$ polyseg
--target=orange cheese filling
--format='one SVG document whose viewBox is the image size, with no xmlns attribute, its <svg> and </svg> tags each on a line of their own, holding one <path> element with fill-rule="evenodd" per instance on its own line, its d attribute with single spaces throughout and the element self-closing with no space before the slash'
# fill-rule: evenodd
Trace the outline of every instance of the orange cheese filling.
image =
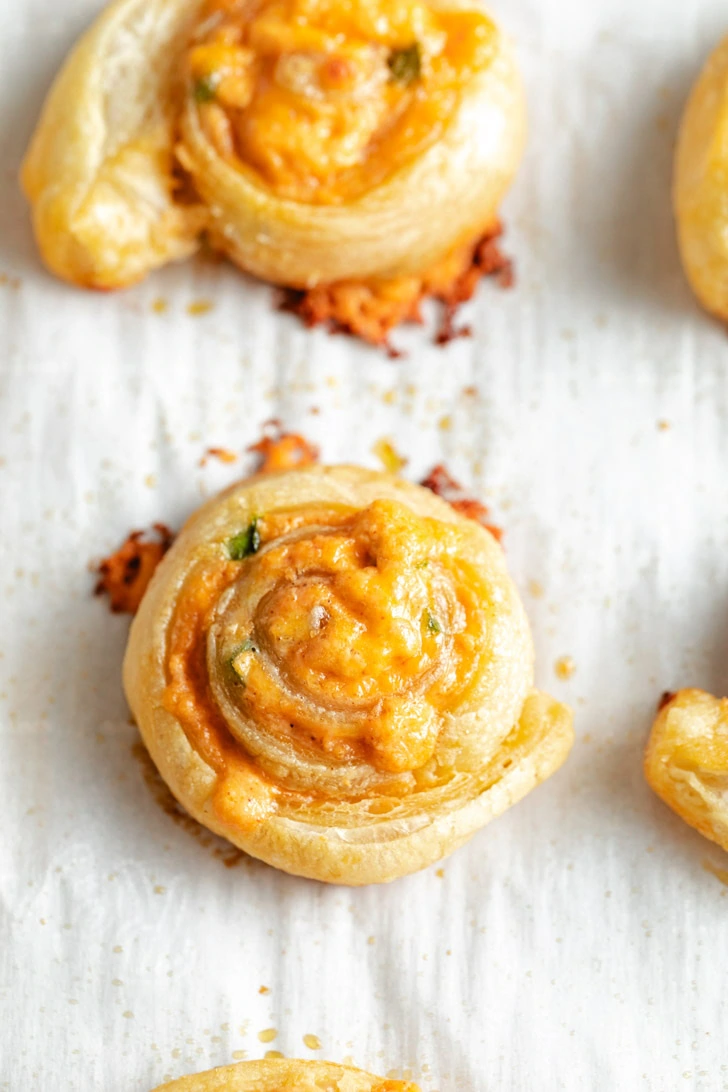
<svg viewBox="0 0 728 1092">
<path fill-rule="evenodd" d="M 383 773 L 398 775 L 422 768 L 433 756 L 443 716 L 467 699 L 487 647 L 488 586 L 461 556 L 462 534 L 458 526 L 420 517 L 395 501 L 376 501 L 360 512 L 341 506 L 306 506 L 263 514 L 254 524 L 255 539 L 245 531 L 246 557 L 230 558 L 232 538 L 199 562 L 183 587 L 168 635 L 165 707 L 181 724 L 194 749 L 221 776 L 214 807 L 232 816 L 241 805 L 252 823 L 275 806 L 276 796 L 291 789 L 278 764 L 273 771 L 251 764 L 257 740 L 284 742 L 302 761 L 363 762 Z"/>
<path fill-rule="evenodd" d="M 187 56 L 187 78 L 205 133 L 219 155 L 278 194 L 296 201 L 333 205 L 355 199 L 435 142 L 451 116 L 461 90 L 474 73 L 487 67 L 494 54 L 495 27 L 485 14 L 475 11 L 436 12 L 420 0 L 235 0 L 208 0 Z"/>
</svg>

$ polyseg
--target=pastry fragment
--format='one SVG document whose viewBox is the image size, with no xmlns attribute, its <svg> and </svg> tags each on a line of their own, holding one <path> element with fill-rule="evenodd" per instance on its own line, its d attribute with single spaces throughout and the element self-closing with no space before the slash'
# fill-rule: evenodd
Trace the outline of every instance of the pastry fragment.
<svg viewBox="0 0 728 1092">
<path fill-rule="evenodd" d="M 322 1061 L 286 1059 L 244 1062 L 181 1078 L 158 1087 L 154 1092 L 419 1092 L 419 1087 L 412 1082 L 375 1077 L 359 1069 Z"/>
<path fill-rule="evenodd" d="M 706 837 L 728 850 L 728 699 L 719 699 L 701 690 L 685 688 L 675 694 L 666 694 L 653 726 L 646 752 L 644 766 L 646 779 L 655 792 L 683 819 Z"/>
<path fill-rule="evenodd" d="M 533 688 L 533 652 L 526 618 L 497 543 L 485 529 L 427 490 L 390 475 L 356 468 L 313 466 L 261 475 L 236 485 L 204 506 L 186 525 L 158 569 L 133 622 L 124 667 L 125 691 L 147 748 L 175 796 L 196 819 L 252 855 L 289 872 L 329 882 L 360 884 L 386 881 L 422 868 L 450 852 L 560 767 L 572 743 L 571 712 Z"/>
<path fill-rule="evenodd" d="M 676 151 L 673 198 L 682 263 L 693 290 L 704 307 L 724 321 L 728 320 L 728 36 L 711 53 L 691 92 L 681 123 Z"/>
<path fill-rule="evenodd" d="M 329 321 L 380 344 L 395 323 L 418 315 L 421 296 L 434 293 L 450 306 L 470 296 L 479 275 L 492 271 L 498 209 L 522 156 L 525 129 L 523 92 L 509 42 L 475 0 L 131 0 L 115 0 L 71 53 L 49 96 L 21 173 L 42 255 L 51 271 L 77 285 L 107 289 L 134 283 L 159 266 L 195 252 L 201 236 L 249 273 L 300 293 L 306 321 Z"/>
</svg>

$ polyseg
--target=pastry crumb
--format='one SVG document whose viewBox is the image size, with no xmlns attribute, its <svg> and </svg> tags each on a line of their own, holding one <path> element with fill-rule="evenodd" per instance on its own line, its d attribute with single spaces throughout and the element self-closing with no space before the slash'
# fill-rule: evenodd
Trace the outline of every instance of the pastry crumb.
<svg viewBox="0 0 728 1092">
<path fill-rule="evenodd" d="M 226 448 L 220 447 L 208 447 L 200 460 L 199 465 L 202 467 L 206 466 L 210 458 L 214 458 L 224 463 L 229 464 L 236 462 L 239 456 L 236 453 Z"/>
<path fill-rule="evenodd" d="M 158 297 L 152 302 L 151 307 L 152 311 L 157 314 L 163 314 L 167 312 L 169 308 L 169 301 L 163 297 Z"/>
<path fill-rule="evenodd" d="M 567 680 L 572 677 L 576 670 L 576 665 L 574 659 L 570 656 L 566 655 L 561 657 L 555 662 L 554 669 L 558 678 L 562 680 Z"/>
<path fill-rule="evenodd" d="M 384 467 L 389 473 L 398 474 L 403 468 L 407 464 L 408 460 L 397 452 L 392 442 L 389 438 L 382 438 L 373 445 L 372 453 L 379 459 Z"/>
<path fill-rule="evenodd" d="M 205 299 L 200 299 L 189 303 L 186 308 L 187 314 L 194 317 L 204 315 L 213 310 L 214 304 L 211 300 Z"/>
<path fill-rule="evenodd" d="M 304 1045 L 311 1050 L 320 1050 L 322 1045 L 320 1040 L 316 1035 L 308 1033 L 303 1036 Z"/>
<path fill-rule="evenodd" d="M 269 1028 L 260 1031 L 258 1034 L 259 1041 L 263 1043 L 267 1043 L 275 1040 L 278 1033 L 276 1028 Z"/>
<path fill-rule="evenodd" d="M 270 988 L 264 985 L 261 985 L 258 990 L 259 994 L 264 995 L 270 993 Z"/>
</svg>

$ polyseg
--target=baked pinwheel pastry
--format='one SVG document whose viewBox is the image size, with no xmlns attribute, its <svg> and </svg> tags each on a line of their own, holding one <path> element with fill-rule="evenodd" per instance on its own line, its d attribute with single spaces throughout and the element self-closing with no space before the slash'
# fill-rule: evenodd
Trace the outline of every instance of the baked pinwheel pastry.
<svg viewBox="0 0 728 1092">
<path fill-rule="evenodd" d="M 418 1085 L 408 1081 L 379 1078 L 358 1069 L 323 1061 L 285 1059 L 244 1062 L 177 1079 L 158 1088 L 153 1092 L 419 1092 Z"/>
<path fill-rule="evenodd" d="M 653 726 L 645 756 L 645 776 L 651 787 L 679 816 L 705 836 L 728 850 L 728 699 L 719 699 L 698 689 L 686 689 L 666 696 Z"/>
<path fill-rule="evenodd" d="M 691 92 L 681 123 L 677 147 L 673 196 L 680 250 L 685 272 L 696 295 L 705 308 L 723 320 L 728 319 L 728 140 L 728 36 L 711 54 Z"/>
<path fill-rule="evenodd" d="M 204 232 L 211 244 L 248 272 L 275 284 L 317 292 L 308 311 L 338 315 L 341 323 L 376 341 L 377 330 L 412 314 L 422 293 L 443 294 L 472 268 L 480 238 L 496 229 L 498 207 L 521 158 L 525 130 L 523 93 L 509 43 L 475 0 L 115 0 L 74 48 L 49 95 L 22 172 L 44 261 L 56 274 L 78 285 L 107 289 L 131 285 L 162 264 L 194 253 Z"/>
<path fill-rule="evenodd" d="M 525 613 L 506 570 L 503 552 L 488 532 L 424 488 L 385 474 L 354 467 L 311 467 L 247 479 L 211 501 L 189 520 L 157 569 L 133 622 L 123 671 L 127 697 L 149 752 L 178 801 L 200 822 L 254 856 L 289 872 L 329 882 L 356 884 L 386 881 L 424 867 L 451 851 L 559 768 L 572 744 L 571 713 L 533 688 L 533 651 Z"/>
</svg>

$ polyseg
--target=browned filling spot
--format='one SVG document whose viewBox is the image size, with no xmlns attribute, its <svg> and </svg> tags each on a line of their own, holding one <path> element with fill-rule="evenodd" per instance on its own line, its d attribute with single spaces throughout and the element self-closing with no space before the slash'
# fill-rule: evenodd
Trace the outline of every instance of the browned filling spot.
<svg viewBox="0 0 728 1092">
<path fill-rule="evenodd" d="M 153 530 L 157 537 L 147 538 L 149 532 L 133 531 L 118 550 L 100 563 L 98 567 L 99 576 L 95 589 L 95 595 L 109 595 L 111 610 L 116 613 L 136 613 L 143 596 L 158 564 L 171 545 L 174 538 L 173 532 L 163 523 L 154 523 Z"/>
<path fill-rule="evenodd" d="M 501 543 L 504 530 L 490 522 L 490 511 L 482 502 L 469 496 L 466 490 L 457 480 L 453 478 L 442 464 L 438 464 L 420 484 L 445 500 L 457 511 L 464 516 L 478 522 L 483 526 Z"/>
<path fill-rule="evenodd" d="M 443 313 L 435 338 L 435 344 L 444 345 L 457 337 L 472 336 L 470 326 L 456 327 L 455 321 L 459 308 L 473 296 L 481 278 L 496 275 L 501 286 L 507 288 L 514 284 L 513 262 L 502 253 L 498 241 L 504 230 L 499 223 L 473 243 L 456 249 L 420 276 L 387 281 L 365 281 L 347 280 L 302 291 L 284 290 L 281 301 L 281 309 L 297 314 L 308 327 L 324 323 L 331 333 L 345 333 L 387 350 L 393 356 L 401 355 L 390 344 L 389 335 L 396 326 L 406 322 L 423 323 L 422 301 L 432 297 L 443 305 Z"/>
</svg>

